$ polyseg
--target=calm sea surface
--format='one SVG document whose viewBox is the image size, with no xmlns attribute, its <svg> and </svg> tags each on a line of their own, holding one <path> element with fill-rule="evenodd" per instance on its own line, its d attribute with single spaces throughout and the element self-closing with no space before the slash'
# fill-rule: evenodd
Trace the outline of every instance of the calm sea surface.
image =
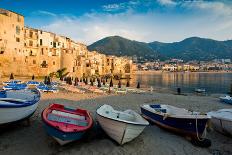
<svg viewBox="0 0 232 155">
<path fill-rule="evenodd" d="M 232 82 L 232 73 L 185 73 L 159 72 L 155 72 L 151 73 L 137 73 L 133 79 L 133 83 L 137 83 L 139 80 L 143 86 L 148 87 L 161 88 L 165 88 L 176 91 L 177 87 L 181 88 L 182 92 L 186 92 L 189 93 L 194 92 L 195 87 L 196 88 L 205 88 L 208 93 L 226 93 L 230 91 L 230 89 Z"/>
</svg>

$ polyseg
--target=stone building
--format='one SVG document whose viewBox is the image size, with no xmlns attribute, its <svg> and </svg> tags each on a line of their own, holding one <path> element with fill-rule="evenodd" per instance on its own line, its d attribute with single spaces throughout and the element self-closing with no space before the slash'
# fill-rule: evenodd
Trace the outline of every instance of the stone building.
<svg viewBox="0 0 232 155">
<path fill-rule="evenodd" d="M 52 33 L 37 29 L 30 28 L 24 26 L 24 17 L 21 15 L 11 11 L 0 9 L 0 75 L 8 75 L 12 73 L 16 75 L 25 76 L 45 76 L 62 68 L 67 68 L 67 72 L 69 72 L 69 76 L 78 77 L 96 75 L 102 75 L 111 73 L 114 74 L 122 73 L 122 74 L 131 72 L 132 62 L 130 59 L 123 57 L 108 56 L 101 54 L 96 51 L 91 52 L 87 50 L 87 46 L 81 43 L 78 43 L 69 38 Z"/>
</svg>

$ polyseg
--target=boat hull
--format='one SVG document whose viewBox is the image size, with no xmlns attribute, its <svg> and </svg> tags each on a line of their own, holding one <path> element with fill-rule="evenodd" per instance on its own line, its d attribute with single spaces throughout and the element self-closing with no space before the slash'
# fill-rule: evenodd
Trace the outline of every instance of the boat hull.
<svg viewBox="0 0 232 155">
<path fill-rule="evenodd" d="M 232 99 L 230 99 L 220 98 L 220 101 L 224 103 L 231 104 L 232 106 Z"/>
<path fill-rule="evenodd" d="M 36 111 L 37 105 L 38 107 L 39 102 L 36 103 L 30 106 L 22 107 L 10 108 L 12 107 L 8 108 L 0 108 L 0 125 L 5 124 L 6 124 L 19 121 L 29 117 L 30 116 Z"/>
<path fill-rule="evenodd" d="M 196 118 L 180 118 L 170 117 L 166 117 L 162 115 L 154 113 L 142 107 L 141 108 L 141 112 L 143 117 L 148 120 L 164 128 L 183 135 L 196 138 L 198 132 L 198 136 L 201 137 L 206 127 L 207 121 L 208 123 L 208 118 L 201 119 L 197 119 L 197 122 L 196 121 Z M 196 123 L 197 123 L 197 127 L 196 124 Z"/>
<path fill-rule="evenodd" d="M 74 141 L 78 140 L 82 138 L 86 131 L 78 132 L 63 132 L 56 128 L 45 123 L 44 126 L 45 129 L 48 134 L 49 135 L 53 137 L 60 145 L 64 145 L 73 141 Z"/>
<path fill-rule="evenodd" d="M 147 125 L 143 125 L 131 124 L 114 120 L 101 116 L 98 113 L 97 118 L 97 120 L 102 128 L 107 134 L 110 137 L 114 140 L 121 145 L 125 144 L 125 143 L 129 142 L 135 138 L 140 135 L 146 126 Z"/>
<path fill-rule="evenodd" d="M 227 120 L 214 117 L 211 118 L 211 123 L 213 124 L 213 128 L 219 132 L 226 134 L 228 134 L 232 136 L 232 121 Z"/>
</svg>

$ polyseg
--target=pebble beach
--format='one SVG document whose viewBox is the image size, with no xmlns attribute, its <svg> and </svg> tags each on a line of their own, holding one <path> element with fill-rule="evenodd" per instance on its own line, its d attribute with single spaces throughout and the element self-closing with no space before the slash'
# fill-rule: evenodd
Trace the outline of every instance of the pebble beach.
<svg viewBox="0 0 232 155">
<path fill-rule="evenodd" d="M 140 105 L 148 103 L 156 103 L 167 104 L 188 109 L 202 112 L 206 112 L 226 108 L 231 108 L 231 105 L 228 105 L 220 103 L 217 94 L 208 96 L 198 96 L 193 94 L 181 95 L 177 95 L 167 92 L 150 92 L 139 94 L 135 94 L 129 93 L 125 95 L 84 93 L 85 94 L 66 92 L 68 91 L 61 91 L 58 93 L 43 93 L 38 107 L 35 113 L 30 119 L 30 124 L 29 126 L 22 122 L 21 123 L 7 126 L 2 126 L 0 129 L 0 154 L 4 155 L 25 154 L 23 155 L 40 154 L 47 154 L 51 155 L 56 154 L 123 154 L 142 154 L 173 155 L 175 154 L 182 155 L 200 154 L 198 155 L 217 154 L 229 155 L 232 154 L 232 138 L 221 134 L 213 130 L 209 130 L 207 133 L 207 138 L 211 140 L 212 144 L 210 148 L 203 148 L 192 145 L 187 139 L 158 127 L 157 125 L 152 124 L 145 128 L 144 132 L 134 140 L 121 146 L 107 136 L 96 122 L 94 126 L 80 141 L 76 141 L 64 146 L 60 146 L 54 139 L 47 135 L 43 128 L 43 124 L 41 118 L 41 113 L 50 103 L 57 103 L 67 105 L 73 107 L 78 107 L 89 110 L 95 121 L 96 119 L 96 109 L 100 106 L 104 104 L 112 105 L 115 109 L 120 110 L 132 109 L 140 113 Z"/>
</svg>

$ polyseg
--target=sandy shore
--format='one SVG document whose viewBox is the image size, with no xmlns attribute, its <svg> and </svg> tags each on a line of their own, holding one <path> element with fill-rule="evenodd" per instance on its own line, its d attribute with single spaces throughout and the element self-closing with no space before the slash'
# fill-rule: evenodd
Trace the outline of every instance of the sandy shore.
<svg viewBox="0 0 232 155">
<path fill-rule="evenodd" d="M 198 96 L 190 95 L 186 96 L 163 93 L 134 94 L 120 95 L 111 95 L 83 94 L 79 94 L 63 92 L 55 94 L 45 93 L 43 94 L 38 108 L 34 115 L 31 118 L 31 126 L 25 126 L 25 123 L 21 123 L 16 125 L 0 128 L 0 154 L 5 155 L 24 154 L 22 155 L 47 154 L 108 154 L 145 154 L 170 155 L 176 154 L 180 155 L 185 154 L 189 155 L 192 154 L 200 154 L 204 155 L 211 154 L 232 154 L 232 139 L 214 131 L 209 132 L 207 136 L 212 142 L 212 146 L 208 148 L 201 148 L 194 146 L 184 138 L 169 132 L 160 128 L 155 125 L 148 126 L 141 135 L 134 140 L 122 146 L 118 145 L 103 132 L 100 127 L 96 125 L 82 140 L 71 143 L 65 146 L 59 146 L 52 138 L 48 136 L 43 128 L 43 126 L 40 115 L 43 109 L 51 103 L 61 103 L 67 105 L 76 107 L 77 106 L 89 110 L 94 118 L 96 118 L 95 109 L 101 105 L 106 104 L 112 105 L 117 109 L 125 110 L 129 108 L 139 112 L 139 107 L 141 104 L 154 102 L 159 103 L 164 103 L 199 111 L 206 112 L 223 108 L 231 108 L 231 106 L 219 102 L 217 96 Z"/>
</svg>

